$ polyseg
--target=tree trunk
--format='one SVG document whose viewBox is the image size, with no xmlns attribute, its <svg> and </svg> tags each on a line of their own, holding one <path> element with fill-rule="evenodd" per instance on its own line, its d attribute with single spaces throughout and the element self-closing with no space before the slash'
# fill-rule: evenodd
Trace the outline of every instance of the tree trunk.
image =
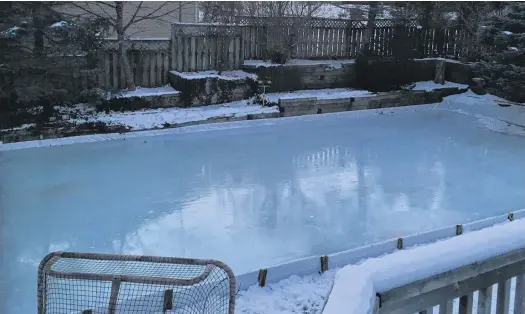
<svg viewBox="0 0 525 314">
<path fill-rule="evenodd" d="M 364 44 L 361 51 L 363 53 L 367 53 L 367 50 L 371 49 L 371 40 L 373 37 L 374 32 L 376 15 L 377 15 L 378 2 L 372 2 L 369 4 L 369 8 L 367 20 L 367 28 L 364 34 L 364 38 L 363 39 Z"/>
<path fill-rule="evenodd" d="M 135 91 L 136 87 L 134 83 L 133 76 L 127 55 L 127 49 L 126 40 L 123 27 L 123 7 L 124 3 L 115 1 L 115 6 L 117 16 L 116 27 L 118 41 L 118 48 L 119 52 L 118 54 L 119 58 L 119 63 L 124 72 L 126 89 Z"/>
</svg>

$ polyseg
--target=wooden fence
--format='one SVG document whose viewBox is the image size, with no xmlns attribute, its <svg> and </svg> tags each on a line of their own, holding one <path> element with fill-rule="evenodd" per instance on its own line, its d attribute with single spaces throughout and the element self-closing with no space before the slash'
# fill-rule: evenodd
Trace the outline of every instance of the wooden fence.
<svg viewBox="0 0 525 314">
<path fill-rule="evenodd" d="M 242 36 L 242 27 L 234 25 L 196 24 L 178 24 L 176 23 L 172 25 L 172 43 L 171 53 L 172 57 L 171 66 L 173 70 L 186 72 L 190 71 L 217 70 L 233 70 L 241 68 L 245 58 L 244 53 L 244 40 Z"/>
<path fill-rule="evenodd" d="M 178 71 L 197 71 L 215 69 L 240 69 L 244 59 L 263 59 L 269 43 L 277 37 L 288 36 L 292 58 L 321 59 L 355 58 L 363 47 L 367 21 L 316 19 L 303 20 L 291 19 L 247 18 L 239 17 L 232 25 L 204 24 L 172 24 L 172 54 L 171 68 Z M 415 56 L 420 58 L 429 57 L 445 57 L 456 58 L 467 55 L 469 47 L 463 44 L 468 41 L 466 32 L 457 28 L 433 29 L 424 29 L 415 21 L 408 21 L 403 30 L 410 40 Z M 372 39 L 372 49 L 374 54 L 381 56 L 392 56 L 392 41 L 396 29 L 393 20 L 377 20 L 375 24 Z"/>
<path fill-rule="evenodd" d="M 164 40 L 132 40 L 130 48 L 127 53 L 134 81 L 136 86 L 147 87 L 161 86 L 168 84 L 168 73 L 170 69 L 170 39 Z M 101 73 L 97 75 L 97 85 L 118 89 L 125 88 L 125 77 L 123 67 L 120 66 L 118 55 L 117 44 L 110 42 L 100 54 L 99 60 L 100 60 Z"/>
</svg>

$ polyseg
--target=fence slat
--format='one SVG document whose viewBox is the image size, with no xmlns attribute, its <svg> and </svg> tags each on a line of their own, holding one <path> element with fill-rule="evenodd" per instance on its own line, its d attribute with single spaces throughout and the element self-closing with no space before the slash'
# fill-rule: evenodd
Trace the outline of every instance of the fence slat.
<svg viewBox="0 0 525 314">
<path fill-rule="evenodd" d="M 497 295 L 496 314 L 505 314 L 509 313 L 510 303 L 511 279 L 503 281 L 498 282 L 497 293 Z"/>
<path fill-rule="evenodd" d="M 203 54 L 204 46 L 203 48 L 204 42 L 203 44 L 204 38 L 202 37 L 197 37 L 196 40 L 196 71 L 200 71 L 204 70 L 203 65 Z"/>
<path fill-rule="evenodd" d="M 489 286 L 491 287 L 481 289 L 479 290 L 478 299 L 478 314 L 489 314 L 491 313 L 492 301 L 492 286 Z"/>
<path fill-rule="evenodd" d="M 448 301 L 443 303 L 439 305 L 439 314 L 452 314 L 453 312 L 453 300 L 448 300 Z"/>
<path fill-rule="evenodd" d="M 520 275 L 516 277 L 515 303 L 514 306 L 514 313 L 516 314 L 520 313 L 524 313 L 525 309 L 525 275 Z"/>
<path fill-rule="evenodd" d="M 154 53 L 149 53 L 149 58 L 150 62 L 149 67 L 150 78 L 148 87 L 156 86 L 156 77 L 155 73 L 156 63 L 156 57 Z"/>
</svg>

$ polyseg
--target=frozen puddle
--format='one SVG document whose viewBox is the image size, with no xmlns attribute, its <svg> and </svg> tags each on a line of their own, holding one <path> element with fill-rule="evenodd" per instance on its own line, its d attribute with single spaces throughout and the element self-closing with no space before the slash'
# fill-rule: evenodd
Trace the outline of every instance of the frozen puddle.
<svg viewBox="0 0 525 314">
<path fill-rule="evenodd" d="M 523 107 L 500 107 L 485 99 L 464 96 L 447 99 L 443 104 L 266 120 L 251 121 L 168 130 L 162 135 L 50 147 L 0 151 L 0 221 L 2 248 L 0 268 L 0 309 L 6 314 L 22 314 L 35 312 L 37 264 L 49 252 L 58 250 L 212 258 L 225 261 L 239 274 L 266 266 L 309 256 L 327 254 L 383 240 L 458 223 L 463 223 L 524 208 L 523 187 L 525 183 L 525 138 L 504 128 L 488 128 L 480 117 L 518 121 L 524 116 Z"/>
</svg>

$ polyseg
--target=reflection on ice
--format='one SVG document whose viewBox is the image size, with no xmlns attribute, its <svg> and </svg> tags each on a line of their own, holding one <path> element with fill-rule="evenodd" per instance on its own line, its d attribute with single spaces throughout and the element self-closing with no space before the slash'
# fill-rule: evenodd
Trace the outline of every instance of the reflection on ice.
<svg viewBox="0 0 525 314">
<path fill-rule="evenodd" d="M 0 267 L 0 291 L 6 291 L 0 304 L 0 313 L 17 314 L 33 312 L 35 303 L 36 265 L 49 251 L 60 250 L 212 258 L 225 261 L 238 273 L 307 256 L 326 254 L 408 234 L 491 216 L 525 207 L 522 188 L 525 184 L 525 147 L 523 138 L 493 132 L 479 127 L 470 116 L 435 110 L 421 110 L 356 118 L 351 113 L 299 119 L 284 119 L 269 125 L 158 137 L 5 152 L 0 153 L 0 172 L 2 252 Z"/>
</svg>

